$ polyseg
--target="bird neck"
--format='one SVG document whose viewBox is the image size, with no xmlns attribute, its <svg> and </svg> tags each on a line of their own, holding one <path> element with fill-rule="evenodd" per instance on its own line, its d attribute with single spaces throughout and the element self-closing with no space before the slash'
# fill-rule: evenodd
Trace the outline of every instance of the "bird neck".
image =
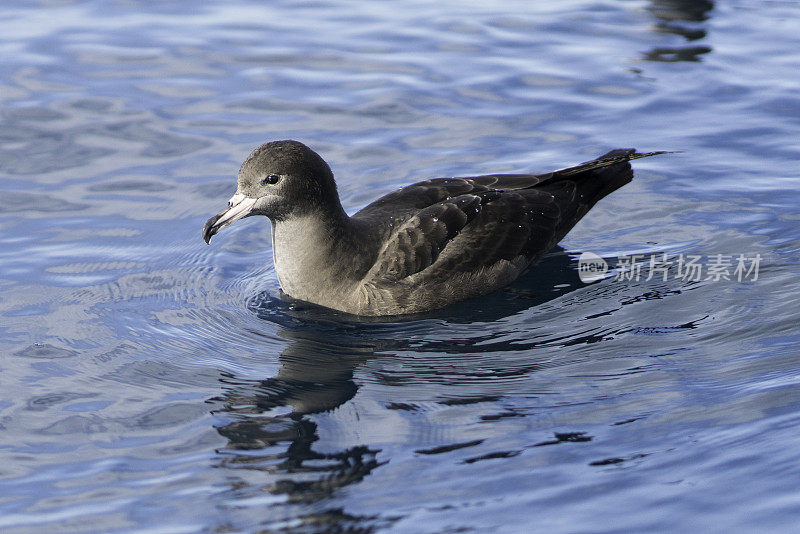
<svg viewBox="0 0 800 534">
<path fill-rule="evenodd" d="M 330 307 L 338 307 L 330 302 L 342 297 L 339 293 L 346 290 L 350 281 L 356 279 L 368 265 L 354 265 L 353 262 L 369 261 L 364 256 L 354 255 L 358 240 L 353 222 L 339 205 L 339 210 L 322 210 L 272 221 L 273 261 L 278 279 L 283 291 L 292 297 Z"/>
</svg>

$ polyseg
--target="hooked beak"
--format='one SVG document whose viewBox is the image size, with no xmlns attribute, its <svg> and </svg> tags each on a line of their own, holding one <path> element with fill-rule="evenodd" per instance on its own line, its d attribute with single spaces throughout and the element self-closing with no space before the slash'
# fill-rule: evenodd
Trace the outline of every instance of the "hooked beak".
<svg viewBox="0 0 800 534">
<path fill-rule="evenodd" d="M 203 228 L 203 239 L 209 245 L 211 237 L 217 233 L 223 228 L 231 224 L 237 220 L 253 215 L 252 211 L 258 199 L 248 197 L 237 193 L 228 202 L 229 207 L 225 210 L 210 218 L 205 224 Z"/>
</svg>

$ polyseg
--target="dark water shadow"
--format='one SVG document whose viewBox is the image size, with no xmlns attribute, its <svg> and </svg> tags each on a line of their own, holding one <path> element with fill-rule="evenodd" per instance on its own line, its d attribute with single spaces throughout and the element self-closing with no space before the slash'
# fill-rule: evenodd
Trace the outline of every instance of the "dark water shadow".
<svg viewBox="0 0 800 534">
<path fill-rule="evenodd" d="M 698 62 L 702 60 L 702 56 L 713 51 L 712 46 L 696 43 L 707 37 L 707 23 L 715 6 L 712 0 L 652 0 L 647 10 L 651 13 L 656 20 L 654 27 L 656 32 L 677 35 L 685 39 L 687 44 L 683 46 L 669 47 L 655 47 L 644 53 L 644 59 L 648 61 L 665 62 Z"/>
</svg>

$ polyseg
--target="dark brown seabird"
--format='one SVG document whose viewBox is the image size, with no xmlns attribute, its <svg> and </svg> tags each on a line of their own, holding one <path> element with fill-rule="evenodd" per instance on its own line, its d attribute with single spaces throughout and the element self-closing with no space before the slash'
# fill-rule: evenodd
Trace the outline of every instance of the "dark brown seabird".
<svg viewBox="0 0 800 534">
<path fill-rule="evenodd" d="M 228 201 L 228 208 L 208 220 L 202 231 L 206 243 L 221 229 L 239 219 L 262 214 L 272 221 L 273 264 L 282 290 L 292 297 L 356 315 L 377 316 L 423 312 L 495 291 L 513 282 L 523 271 L 561 240 L 599 200 L 631 181 L 634 174 L 628 161 L 665 152 L 636 153 L 635 149 L 617 149 L 589 162 L 544 174 L 497 174 L 469 177 L 432 179 L 412 184 L 376 200 L 350 217 L 342 208 L 331 169 L 318 154 L 300 142 L 287 140 L 265 143 L 253 151 L 240 167 L 236 194 Z"/>
</svg>

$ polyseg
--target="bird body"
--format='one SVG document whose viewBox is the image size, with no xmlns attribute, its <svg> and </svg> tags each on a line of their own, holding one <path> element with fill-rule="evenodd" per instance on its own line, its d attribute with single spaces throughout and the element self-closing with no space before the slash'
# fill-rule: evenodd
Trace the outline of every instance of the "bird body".
<svg viewBox="0 0 800 534">
<path fill-rule="evenodd" d="M 265 214 L 272 221 L 273 261 L 281 289 L 291 297 L 357 315 L 374 316 L 414 313 L 436 309 L 459 301 L 483 295 L 508 285 L 559 241 L 597 201 L 630 181 L 633 175 L 628 161 L 663 152 L 637 153 L 632 149 L 619 149 L 584 164 L 545 174 L 503 174 L 458 178 L 438 178 L 412 184 L 376 200 L 350 217 L 342 209 L 331 170 L 320 156 L 298 141 L 278 141 L 262 145 L 245 160 L 239 173 L 237 193 L 229 202 L 229 208 L 208 220 L 202 233 L 206 242 L 222 228 L 242 217 Z"/>
</svg>

